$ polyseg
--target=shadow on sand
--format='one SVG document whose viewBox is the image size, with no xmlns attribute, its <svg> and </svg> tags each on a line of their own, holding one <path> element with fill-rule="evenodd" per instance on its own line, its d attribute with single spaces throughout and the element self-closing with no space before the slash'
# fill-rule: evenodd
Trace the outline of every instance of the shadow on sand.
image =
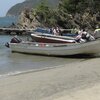
<svg viewBox="0 0 100 100">
<path fill-rule="evenodd" d="M 49 57 L 54 57 L 65 58 L 78 59 L 89 59 L 96 58 L 100 58 L 100 54 L 79 54 L 73 55 L 61 56 L 55 56 L 49 55 L 37 54 L 33 54 L 21 53 L 26 55 L 31 55 L 42 56 L 40 57 L 44 56 Z M 11 52 L 14 53 L 19 53 L 21 52 Z"/>
</svg>

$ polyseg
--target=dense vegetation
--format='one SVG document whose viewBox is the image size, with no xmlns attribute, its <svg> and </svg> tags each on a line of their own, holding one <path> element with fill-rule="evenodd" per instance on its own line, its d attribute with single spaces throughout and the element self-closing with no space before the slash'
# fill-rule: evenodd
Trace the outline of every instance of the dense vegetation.
<svg viewBox="0 0 100 100">
<path fill-rule="evenodd" d="M 17 4 L 10 8 L 7 13 L 7 16 L 19 16 L 17 15 L 21 14 L 22 11 L 27 7 L 29 9 L 35 8 L 42 0 L 25 0 L 24 2 L 20 3 Z M 57 5 L 59 0 L 47 0 L 49 5 L 49 6 L 54 7 Z"/>
<path fill-rule="evenodd" d="M 58 12 L 60 18 L 58 19 L 62 19 L 59 21 L 63 23 L 61 24 L 64 24 L 65 27 L 84 27 L 93 28 L 97 27 L 94 25 L 100 25 L 100 19 L 96 17 L 99 17 L 100 13 L 100 5 L 99 0 L 60 0 L 60 2 L 58 7 L 59 11 L 58 9 L 59 14 Z"/>
<path fill-rule="evenodd" d="M 64 28 L 84 28 L 93 29 L 97 27 L 98 25 L 100 28 L 100 5 L 99 0 L 59 0 L 59 3 L 57 7 L 55 8 L 51 8 L 47 2 L 46 0 L 41 0 L 40 4 L 34 9 L 30 11 L 29 16 L 31 15 L 32 17 L 30 18 L 33 19 L 29 22 L 31 23 L 33 22 L 34 25 L 35 21 L 36 21 L 41 24 L 38 24 L 45 27 L 51 27 L 56 25 Z M 30 19 L 29 17 L 28 19 Z M 36 20 L 33 20 L 34 19 Z"/>
</svg>

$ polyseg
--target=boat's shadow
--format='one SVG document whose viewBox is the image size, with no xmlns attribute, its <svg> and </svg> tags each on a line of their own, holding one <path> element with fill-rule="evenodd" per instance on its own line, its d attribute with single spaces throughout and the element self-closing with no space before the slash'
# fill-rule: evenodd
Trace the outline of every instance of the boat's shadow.
<svg viewBox="0 0 100 100">
<path fill-rule="evenodd" d="M 96 58 L 100 58 L 100 54 L 77 54 L 73 55 L 59 56 L 50 55 L 36 54 L 32 54 L 22 53 L 20 54 L 31 55 L 39 56 L 43 57 L 41 56 L 48 57 L 52 57 L 65 58 L 78 59 L 89 59 Z M 11 52 L 14 53 L 21 53 L 19 52 Z"/>
<path fill-rule="evenodd" d="M 77 55 L 73 55 L 63 56 L 63 58 L 67 58 L 78 59 L 89 59 L 96 58 L 100 58 L 100 54 L 97 55 L 93 54 L 75 54 Z"/>
</svg>

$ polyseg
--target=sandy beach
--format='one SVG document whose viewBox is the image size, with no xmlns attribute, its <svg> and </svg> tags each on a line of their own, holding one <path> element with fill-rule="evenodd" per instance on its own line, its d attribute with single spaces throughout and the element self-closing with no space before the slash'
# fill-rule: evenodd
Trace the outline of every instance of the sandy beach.
<svg viewBox="0 0 100 100">
<path fill-rule="evenodd" d="M 55 68 L 48 69 L 21 74 L 13 76 L 11 76 L 0 78 L 0 100 L 100 100 L 100 59 L 99 57 L 97 58 L 93 58 L 79 62 L 75 62 L 70 64 L 62 65 L 58 67 L 55 66 Z"/>
</svg>

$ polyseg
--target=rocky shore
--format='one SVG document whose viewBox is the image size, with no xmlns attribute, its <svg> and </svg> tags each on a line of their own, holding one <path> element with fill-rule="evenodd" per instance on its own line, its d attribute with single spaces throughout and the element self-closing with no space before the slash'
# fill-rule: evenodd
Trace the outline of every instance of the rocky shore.
<svg viewBox="0 0 100 100">
<path fill-rule="evenodd" d="M 66 27 L 63 27 L 63 23 L 60 27 L 65 28 L 79 28 L 77 29 L 81 28 L 85 28 L 91 30 L 93 30 L 99 27 L 100 25 L 100 14 L 99 12 L 95 14 L 91 14 L 91 13 L 88 8 L 85 12 L 84 10 L 84 13 L 80 14 L 81 13 L 75 13 L 74 15 L 70 14 L 67 14 L 67 17 L 65 18 L 66 20 Z M 51 27 L 51 23 L 50 25 L 42 24 L 41 21 L 40 21 L 36 18 L 40 16 L 36 15 L 36 14 L 35 10 L 31 11 L 33 10 L 26 9 L 24 10 L 23 10 L 19 17 L 18 24 L 19 22 L 19 27 L 33 28 L 36 27 Z M 56 24 L 56 26 L 59 26 L 59 24 Z M 53 24 L 52 26 L 54 26 Z M 60 15 L 59 16 L 60 18 Z"/>
</svg>

